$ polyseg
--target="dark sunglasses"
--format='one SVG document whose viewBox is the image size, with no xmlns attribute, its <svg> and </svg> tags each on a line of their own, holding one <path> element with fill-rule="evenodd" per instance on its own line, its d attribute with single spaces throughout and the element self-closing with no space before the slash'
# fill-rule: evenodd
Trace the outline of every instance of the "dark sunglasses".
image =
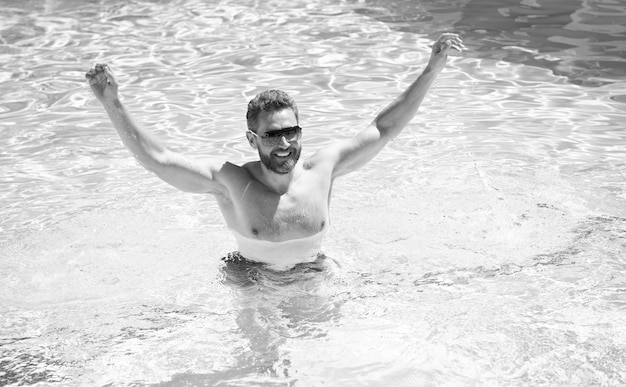
<svg viewBox="0 0 626 387">
<path fill-rule="evenodd" d="M 288 142 L 296 141 L 300 139 L 301 135 L 301 127 L 297 126 L 285 128 L 279 130 L 267 132 L 262 136 L 249 130 L 253 134 L 261 139 L 263 145 L 270 146 L 274 146 L 280 143 L 283 136 Z"/>
</svg>

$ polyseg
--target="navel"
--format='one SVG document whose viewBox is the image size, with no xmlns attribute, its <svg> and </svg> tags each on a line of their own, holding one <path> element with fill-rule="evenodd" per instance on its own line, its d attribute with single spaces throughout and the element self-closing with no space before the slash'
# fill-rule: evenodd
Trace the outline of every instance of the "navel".
<svg viewBox="0 0 626 387">
<path fill-rule="evenodd" d="M 252 228 L 252 233 L 254 236 L 258 236 L 258 230 L 256 228 Z"/>
</svg>

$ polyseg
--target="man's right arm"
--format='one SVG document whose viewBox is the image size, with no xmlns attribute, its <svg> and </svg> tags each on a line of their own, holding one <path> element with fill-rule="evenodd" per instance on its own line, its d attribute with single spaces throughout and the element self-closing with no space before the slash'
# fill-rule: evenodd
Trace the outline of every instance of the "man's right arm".
<svg viewBox="0 0 626 387">
<path fill-rule="evenodd" d="M 162 142 L 151 133 L 138 126 L 132 119 L 119 99 L 117 90 L 118 86 L 108 66 L 104 64 L 98 64 L 85 75 L 92 90 L 105 109 L 112 123 L 124 144 L 138 161 L 147 169 L 153 172 L 164 181 L 183 191 L 198 193 L 217 193 L 223 191 L 223 186 L 217 180 L 221 165 L 217 163 L 197 161 L 170 150 L 164 146 Z"/>
</svg>

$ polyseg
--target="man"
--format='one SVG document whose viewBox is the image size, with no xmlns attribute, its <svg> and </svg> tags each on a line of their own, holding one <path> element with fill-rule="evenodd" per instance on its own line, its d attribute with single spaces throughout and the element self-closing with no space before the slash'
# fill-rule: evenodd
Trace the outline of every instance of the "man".
<svg viewBox="0 0 626 387">
<path fill-rule="evenodd" d="M 300 263 L 313 261 L 317 258 L 323 235 L 329 226 L 329 202 L 331 189 L 334 179 L 360 168 L 370 160 L 391 140 L 395 138 L 416 113 L 427 92 L 445 65 L 449 50 L 462 51 L 465 47 L 457 34 L 445 33 L 434 44 L 428 64 L 415 81 L 395 100 L 378 114 L 372 123 L 355 137 L 336 142 L 319 150 L 306 160 L 301 160 L 301 131 L 296 103 L 285 93 L 274 89 L 258 95 L 249 103 L 247 117 L 248 130 L 245 135 L 251 147 L 257 150 L 260 160 L 239 166 L 226 162 L 195 160 L 167 149 L 157 138 L 134 123 L 118 96 L 118 84 L 106 64 L 98 64 L 86 74 L 91 89 L 102 104 L 124 144 L 142 165 L 173 186 L 187 192 L 213 194 L 216 199 L 227 224 L 237 240 L 240 254 L 248 260 L 266 263 L 272 268 L 285 269 Z"/>
</svg>

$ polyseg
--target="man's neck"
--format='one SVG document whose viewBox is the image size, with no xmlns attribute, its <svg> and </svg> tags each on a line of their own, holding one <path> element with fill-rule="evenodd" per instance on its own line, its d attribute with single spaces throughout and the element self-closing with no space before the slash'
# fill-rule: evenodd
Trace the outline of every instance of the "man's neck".
<svg viewBox="0 0 626 387">
<path fill-rule="evenodd" d="M 283 174 L 277 173 L 268 169 L 263 163 L 259 162 L 259 167 L 260 173 L 259 180 L 269 189 L 281 195 L 287 192 L 291 183 L 296 175 L 299 173 L 300 167 L 299 161 L 292 170 L 287 173 Z"/>
</svg>

